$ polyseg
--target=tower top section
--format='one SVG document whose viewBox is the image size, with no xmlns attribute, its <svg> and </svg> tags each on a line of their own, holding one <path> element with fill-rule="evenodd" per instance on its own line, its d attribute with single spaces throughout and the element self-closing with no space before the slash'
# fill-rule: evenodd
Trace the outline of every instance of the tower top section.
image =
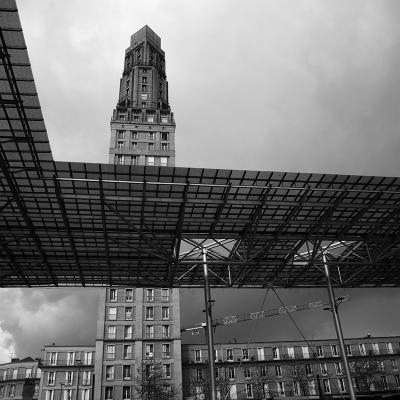
<svg viewBox="0 0 400 400">
<path fill-rule="evenodd" d="M 161 38 L 147 25 L 145 25 L 138 31 L 131 36 L 130 48 L 127 49 L 127 52 L 146 41 L 161 50 Z"/>
</svg>

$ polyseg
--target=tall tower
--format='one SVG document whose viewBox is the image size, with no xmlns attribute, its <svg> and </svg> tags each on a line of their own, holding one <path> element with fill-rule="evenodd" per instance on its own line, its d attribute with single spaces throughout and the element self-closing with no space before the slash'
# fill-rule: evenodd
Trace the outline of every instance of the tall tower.
<svg viewBox="0 0 400 400">
<path fill-rule="evenodd" d="M 120 82 L 119 99 L 113 114 L 111 124 L 111 139 L 109 153 L 109 162 L 117 164 L 175 166 L 175 121 L 168 102 L 168 84 L 165 71 L 165 54 L 161 47 L 161 39 L 147 25 L 131 36 L 130 46 L 126 49 L 123 74 Z"/>
<path fill-rule="evenodd" d="M 135 379 L 138 369 L 157 363 L 163 370 L 163 384 L 177 389 L 177 394 L 170 398 L 180 400 L 181 396 L 182 377 L 181 356 L 179 289 L 157 288 L 112 287 L 105 289 L 100 299 L 96 341 L 95 386 L 94 399 L 99 400 L 124 400 L 138 398 L 134 391 Z M 111 139 L 109 153 L 109 162 L 115 164 L 162 166 L 175 166 L 175 123 L 168 101 L 168 87 L 165 71 L 165 55 L 161 47 L 161 39 L 147 25 L 131 36 L 131 44 L 125 52 L 124 68 L 120 84 L 119 98 L 111 120 Z"/>
</svg>

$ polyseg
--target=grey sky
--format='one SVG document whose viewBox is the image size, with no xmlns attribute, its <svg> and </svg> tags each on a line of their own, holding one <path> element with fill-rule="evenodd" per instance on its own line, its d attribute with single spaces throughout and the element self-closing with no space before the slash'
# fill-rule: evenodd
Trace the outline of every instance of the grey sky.
<svg viewBox="0 0 400 400">
<path fill-rule="evenodd" d="M 145 2 L 126 0 L 88 0 L 84 1 L 20 0 L 18 6 L 44 116 L 55 160 L 108 162 L 109 119 L 116 102 L 124 54 L 131 34 L 147 23 L 161 38 L 166 60 L 171 106 L 176 118 L 177 165 L 185 166 L 400 176 L 400 91 L 398 75 L 400 68 L 400 5 L 399 1 L 337 0 L 265 0 L 237 1 L 150 0 Z M 63 292 L 48 290 L 41 291 L 18 290 L 18 301 L 1 308 L 0 348 L 8 349 L 13 344 L 21 356 L 37 350 L 37 339 L 22 336 L 21 326 L 29 324 L 30 315 L 43 315 L 41 340 L 45 343 L 72 338 L 84 341 L 94 335 L 94 325 L 79 336 L 75 335 L 77 322 L 67 319 L 72 329 L 63 329 L 63 335 L 52 325 L 59 324 L 61 309 L 63 317 L 76 315 L 76 321 L 85 321 L 78 300 L 83 300 L 88 312 L 94 310 L 95 292 Z M 398 307 L 400 294 L 397 290 L 385 291 L 355 291 L 351 303 L 343 305 L 345 330 L 350 335 L 361 335 L 371 330 L 376 334 L 398 334 L 399 326 L 386 311 Z M 329 332 L 331 326 L 324 312 L 315 312 L 302 318 L 310 336 Z M 240 296 L 230 296 L 229 306 L 245 312 L 260 304 L 263 293 L 242 291 Z M 196 295 L 197 312 L 183 308 L 183 321 L 198 322 L 201 318 L 201 297 Z M 294 291 L 284 294 L 287 302 L 297 304 L 307 297 L 320 298 L 321 292 L 304 294 Z M 216 313 L 231 313 L 224 299 L 226 292 L 217 292 Z M 273 337 L 289 330 L 275 320 L 267 330 Z M 247 328 L 237 328 L 232 335 L 246 335 Z M 32 310 L 25 307 L 29 298 L 36 298 Z M 11 298 L 12 292 L 1 290 L 1 298 Z M 45 306 L 54 309 L 46 319 Z M 354 323 L 355 310 L 359 319 Z M 182 297 L 190 295 L 183 290 Z"/>
</svg>

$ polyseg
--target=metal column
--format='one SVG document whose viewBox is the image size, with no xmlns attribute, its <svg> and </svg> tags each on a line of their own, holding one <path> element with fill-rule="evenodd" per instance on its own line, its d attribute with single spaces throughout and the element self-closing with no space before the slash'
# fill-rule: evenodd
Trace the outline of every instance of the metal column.
<svg viewBox="0 0 400 400">
<path fill-rule="evenodd" d="M 210 293 L 210 289 L 208 275 L 207 255 L 206 250 L 203 246 L 202 253 L 203 251 L 203 263 L 204 285 L 205 306 L 206 318 L 206 333 L 208 350 L 209 368 L 210 395 L 210 400 L 217 400 L 215 371 L 214 356 L 213 328 L 212 323 L 212 303 Z"/>
<path fill-rule="evenodd" d="M 351 400 L 356 400 L 356 397 L 354 389 L 351 378 L 350 370 L 346 353 L 345 348 L 342 330 L 338 313 L 338 311 L 333 289 L 330 277 L 329 268 L 327 262 L 325 253 L 322 254 L 324 266 L 325 279 L 326 278 L 329 297 L 335 327 L 340 349 L 343 362 L 348 385 L 349 394 Z"/>
</svg>

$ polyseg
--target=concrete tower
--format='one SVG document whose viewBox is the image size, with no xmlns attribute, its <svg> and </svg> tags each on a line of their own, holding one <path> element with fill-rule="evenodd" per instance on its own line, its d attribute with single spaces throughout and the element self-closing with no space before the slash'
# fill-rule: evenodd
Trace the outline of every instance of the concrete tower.
<svg viewBox="0 0 400 400">
<path fill-rule="evenodd" d="M 134 392 L 134 377 L 141 366 L 155 363 L 162 364 L 164 375 L 163 384 L 176 388 L 179 393 L 171 398 L 180 399 L 182 382 L 179 291 L 175 289 L 165 288 L 156 288 L 112 287 L 105 290 L 99 302 L 99 312 L 97 329 L 95 373 L 96 377 L 94 399 L 99 400 L 130 400 L 138 397 Z M 161 166 L 175 166 L 175 124 L 168 100 L 168 87 L 165 71 L 165 55 L 161 47 L 161 39 L 148 26 L 144 27 L 131 36 L 131 43 L 125 53 L 124 69 L 120 83 L 119 99 L 113 114 L 111 124 L 111 139 L 109 153 L 109 162 L 115 164 Z"/>
<path fill-rule="evenodd" d="M 126 49 L 123 74 L 120 82 L 119 99 L 113 114 L 111 124 L 111 139 L 109 153 L 109 162 L 117 164 L 168 166 L 175 166 L 175 121 L 168 102 L 168 84 L 165 72 L 165 55 L 161 47 L 161 39 L 147 25 L 131 36 L 130 46 Z"/>
</svg>

